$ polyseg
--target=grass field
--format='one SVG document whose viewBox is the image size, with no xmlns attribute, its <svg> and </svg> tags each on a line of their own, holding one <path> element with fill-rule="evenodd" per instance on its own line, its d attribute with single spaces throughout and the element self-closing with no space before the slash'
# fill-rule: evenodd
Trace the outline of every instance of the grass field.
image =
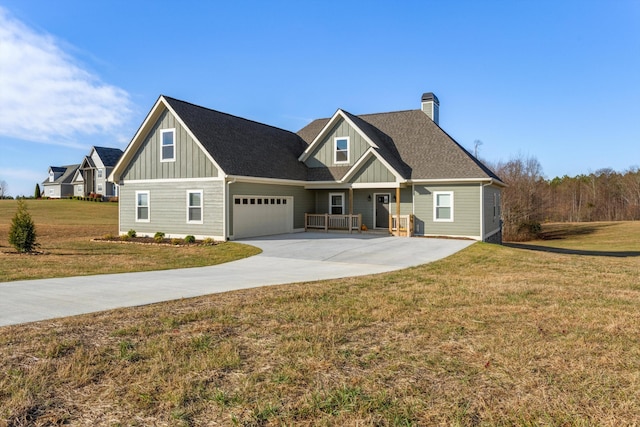
<svg viewBox="0 0 640 427">
<path fill-rule="evenodd" d="M 408 426 L 412 425 L 505 426 L 615 426 L 640 424 L 640 222 L 546 225 L 550 240 L 530 243 L 533 248 L 576 249 L 578 254 L 477 244 L 439 262 L 382 275 L 253 289 L 0 329 L 0 421 L 9 426 L 32 425 L 236 425 L 247 426 L 292 425 Z"/>
<path fill-rule="evenodd" d="M 118 205 L 114 203 L 98 203 L 70 200 L 27 200 L 27 207 L 35 223 L 41 255 L 20 255 L 8 244 L 8 233 L 12 218 L 16 210 L 16 202 L 12 200 L 0 200 L 0 282 L 25 279 L 44 278 L 167 269 L 211 265 L 229 261 L 253 255 L 259 252 L 256 248 L 234 243 L 227 243 L 213 247 L 209 246 L 187 247 L 147 246 L 92 242 L 91 239 L 101 237 L 108 234 L 118 236 Z"/>
</svg>

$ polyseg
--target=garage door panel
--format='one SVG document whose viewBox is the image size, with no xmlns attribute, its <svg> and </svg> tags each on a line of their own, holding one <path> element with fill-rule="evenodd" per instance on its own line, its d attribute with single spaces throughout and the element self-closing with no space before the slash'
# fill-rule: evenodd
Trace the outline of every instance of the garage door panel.
<svg viewBox="0 0 640 427">
<path fill-rule="evenodd" d="M 235 196 L 233 204 L 233 217 L 234 239 L 277 234 L 289 233 L 293 231 L 293 197 L 287 196 L 273 197 L 275 196 Z"/>
</svg>

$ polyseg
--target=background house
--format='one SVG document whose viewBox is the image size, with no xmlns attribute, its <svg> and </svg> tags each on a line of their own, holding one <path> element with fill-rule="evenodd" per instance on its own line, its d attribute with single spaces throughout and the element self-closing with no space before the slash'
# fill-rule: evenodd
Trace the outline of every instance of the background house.
<svg viewBox="0 0 640 427">
<path fill-rule="evenodd" d="M 448 236 L 490 241 L 501 241 L 500 196 L 503 183 L 493 172 L 469 153 L 438 126 L 439 101 L 433 93 L 422 95 L 420 109 L 386 113 L 355 115 L 340 109 L 329 118 L 315 120 L 297 133 L 287 131 L 164 96 L 160 96 L 117 164 L 110 179 L 120 184 L 120 233 L 133 228 L 141 235 L 162 231 L 173 238 L 188 234 L 219 239 L 233 239 L 319 228 L 360 229 L 363 224 L 368 228 L 428 236 Z"/>
<path fill-rule="evenodd" d="M 42 195 L 51 198 L 59 198 L 73 196 L 73 186 L 72 181 L 74 176 L 80 165 L 76 164 L 75 165 L 61 166 L 49 166 L 48 178 L 42 182 Z"/>
<path fill-rule="evenodd" d="M 117 197 L 118 193 L 117 185 L 107 179 L 124 151 L 116 148 L 98 147 L 94 146 L 83 160 L 73 178 L 74 191 L 72 195 L 86 197 L 92 194 L 99 194 L 106 198 Z"/>
</svg>

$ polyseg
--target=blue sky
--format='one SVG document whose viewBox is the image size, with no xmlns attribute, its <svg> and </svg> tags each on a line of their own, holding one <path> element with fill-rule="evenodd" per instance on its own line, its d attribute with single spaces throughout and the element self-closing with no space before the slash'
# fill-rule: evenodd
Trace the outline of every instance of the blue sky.
<svg viewBox="0 0 640 427">
<path fill-rule="evenodd" d="M 422 92 L 434 92 L 440 100 L 440 126 L 471 152 L 479 139 L 479 157 L 492 162 L 523 156 L 537 157 L 547 177 L 588 173 L 607 167 L 621 172 L 640 165 L 640 0 L 492 1 L 255 1 L 217 2 L 213 1 L 45 0 L 0 0 L 0 181 L 6 181 L 11 195 L 32 194 L 35 183 L 46 179 L 48 166 L 79 163 L 93 145 L 125 148 L 160 93 L 296 132 L 314 118 L 331 116 L 337 108 L 360 114 L 418 108 Z"/>
</svg>

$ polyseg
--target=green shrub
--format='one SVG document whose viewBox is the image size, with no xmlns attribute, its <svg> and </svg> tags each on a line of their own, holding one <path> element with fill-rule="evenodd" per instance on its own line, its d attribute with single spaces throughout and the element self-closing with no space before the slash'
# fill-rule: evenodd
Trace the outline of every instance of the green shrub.
<svg viewBox="0 0 640 427">
<path fill-rule="evenodd" d="M 18 252 L 25 253 L 33 252 L 38 245 L 36 242 L 36 236 L 35 225 L 30 215 L 27 210 L 26 203 L 22 200 L 17 201 L 17 210 L 15 216 L 13 217 L 9 232 L 9 242 Z"/>
<path fill-rule="evenodd" d="M 195 243 L 196 238 L 192 235 L 187 235 L 186 237 L 185 235 L 184 241 L 185 243 L 190 244 Z"/>
<path fill-rule="evenodd" d="M 182 241 L 181 239 L 177 238 L 172 238 L 171 240 L 171 244 L 174 245 L 179 245 Z"/>
<path fill-rule="evenodd" d="M 203 245 L 208 246 L 213 246 L 215 243 L 214 239 L 209 237 L 206 237 L 202 242 Z"/>
<path fill-rule="evenodd" d="M 156 232 L 154 236 L 154 239 L 157 243 L 161 243 L 164 239 L 165 237 L 165 233 L 161 232 Z"/>
<path fill-rule="evenodd" d="M 127 235 L 129 238 L 133 238 L 136 237 L 136 231 L 134 229 L 130 229 L 127 233 Z"/>
</svg>

